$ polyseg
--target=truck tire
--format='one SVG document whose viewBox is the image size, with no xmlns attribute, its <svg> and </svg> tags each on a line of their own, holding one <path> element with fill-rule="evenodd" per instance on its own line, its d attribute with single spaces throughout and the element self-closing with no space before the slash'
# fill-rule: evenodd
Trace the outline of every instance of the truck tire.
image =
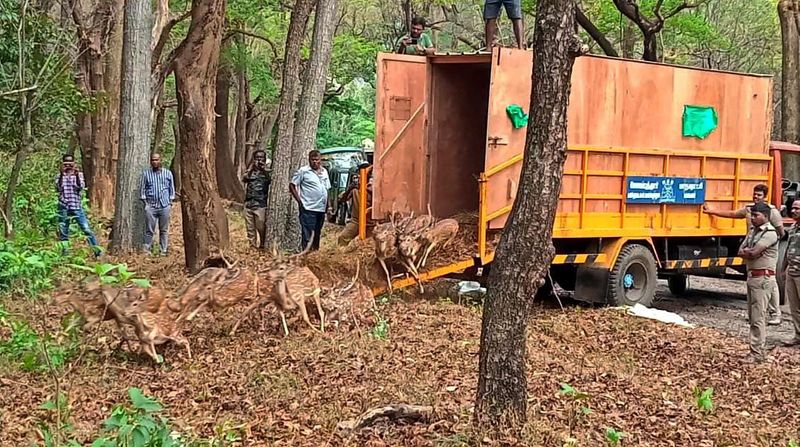
<svg viewBox="0 0 800 447">
<path fill-rule="evenodd" d="M 608 303 L 617 306 L 632 306 L 638 303 L 644 306 L 649 306 L 653 303 L 657 282 L 657 268 L 655 259 L 647 247 L 637 244 L 631 244 L 624 247 L 617 258 L 615 264 L 609 273 L 607 296 Z"/>
<path fill-rule="evenodd" d="M 667 279 L 670 292 L 675 296 L 682 296 L 687 292 L 688 288 L 688 276 L 681 274 L 676 274 L 674 275 L 670 275 Z"/>
</svg>

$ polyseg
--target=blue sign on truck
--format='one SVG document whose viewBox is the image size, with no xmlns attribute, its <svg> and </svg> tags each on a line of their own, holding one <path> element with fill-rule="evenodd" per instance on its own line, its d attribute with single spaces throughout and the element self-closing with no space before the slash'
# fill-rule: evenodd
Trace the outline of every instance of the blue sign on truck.
<svg viewBox="0 0 800 447">
<path fill-rule="evenodd" d="M 626 203 L 643 204 L 660 204 L 664 203 L 677 204 L 703 204 L 705 201 L 706 179 L 702 178 L 635 176 L 627 177 L 626 191 Z"/>
</svg>

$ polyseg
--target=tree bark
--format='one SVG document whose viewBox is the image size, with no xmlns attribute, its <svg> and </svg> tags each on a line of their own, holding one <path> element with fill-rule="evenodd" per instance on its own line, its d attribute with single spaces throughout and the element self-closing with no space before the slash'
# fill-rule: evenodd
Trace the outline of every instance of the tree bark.
<svg viewBox="0 0 800 447">
<path fill-rule="evenodd" d="M 575 5 L 573 0 L 538 0 L 534 41 L 534 59 L 530 110 L 537 110 L 529 124 L 519 187 L 509 221 L 502 236 L 488 280 L 488 292 L 483 312 L 479 361 L 479 379 L 476 400 L 476 423 L 488 428 L 521 427 L 526 419 L 526 343 L 527 321 L 533 296 L 542 285 L 554 255 L 551 239 L 566 152 L 567 107 L 570 91 L 570 79 L 575 56 L 589 50 L 573 33 L 575 21 Z"/>
<path fill-rule="evenodd" d="M 217 255 L 219 250 L 227 248 L 229 241 L 227 218 L 215 185 L 216 173 L 213 152 L 215 147 L 214 126 L 215 90 L 208 87 L 215 84 L 225 15 L 226 0 L 195 0 L 192 5 L 191 20 L 187 36 L 177 49 L 174 65 L 179 116 L 182 211 L 186 266 L 191 274 L 198 272 L 208 258 Z"/>
<path fill-rule="evenodd" d="M 778 12 L 781 28 L 782 52 L 781 114 L 781 138 L 785 141 L 800 145 L 800 29 L 798 29 L 798 19 L 800 19 L 800 11 L 796 0 L 781 0 L 778 4 Z"/>
<path fill-rule="evenodd" d="M 237 176 L 233 165 L 232 154 L 230 147 L 231 139 L 229 133 L 229 100 L 231 85 L 231 74 L 228 65 L 220 65 L 217 72 L 216 81 L 216 99 L 215 112 L 216 116 L 215 125 L 216 133 L 215 137 L 216 147 L 215 152 L 216 178 L 220 196 L 231 201 L 242 201 L 244 196 L 243 188 Z"/>
<path fill-rule="evenodd" d="M 86 95 L 99 98 L 95 110 L 89 113 L 81 113 L 76 118 L 76 131 L 81 151 L 82 163 L 88 189 L 88 199 L 92 210 L 105 218 L 113 214 L 116 162 L 118 155 L 119 100 L 122 39 L 121 14 L 124 0 L 97 1 L 91 15 L 91 23 L 87 23 L 87 18 L 84 14 L 79 0 L 70 0 L 70 7 L 78 35 L 78 51 L 76 84 Z"/>
<path fill-rule="evenodd" d="M 180 134 L 177 122 L 173 122 L 172 127 L 174 137 L 175 145 L 175 153 L 173 157 L 172 161 L 170 165 L 170 170 L 172 171 L 175 184 L 175 188 L 176 192 L 182 191 L 181 173 L 180 154 Z"/>
<path fill-rule="evenodd" d="M 160 148 L 163 138 L 164 126 L 165 124 L 166 108 L 160 105 L 157 108 L 157 113 L 155 119 L 155 127 L 153 141 L 151 147 L 151 154 L 160 152 L 159 148 Z"/>
<path fill-rule="evenodd" d="M 233 160 L 236 171 L 245 166 L 247 162 L 247 132 L 254 106 L 250 102 L 250 93 L 246 70 L 241 66 L 237 71 L 237 103 L 235 127 L 235 140 Z"/>
<path fill-rule="evenodd" d="M 141 174 L 148 164 L 150 151 L 151 51 L 151 30 L 149 26 L 152 14 L 151 0 L 128 0 L 125 7 L 124 24 L 122 100 L 119 113 L 121 120 L 119 133 L 120 155 L 116 183 L 115 211 L 110 249 L 117 254 L 131 253 L 141 246 L 145 222 L 144 210 L 140 199 Z"/>
<path fill-rule="evenodd" d="M 276 241 L 281 244 L 283 249 L 296 248 L 285 245 L 286 239 L 286 224 L 289 218 L 289 212 L 292 199 L 288 191 L 288 184 L 294 167 L 292 161 L 292 147 L 295 122 L 295 106 L 297 97 L 301 88 L 298 77 L 301 67 L 300 50 L 306 30 L 308 19 L 314 4 L 314 0 L 296 0 L 291 16 L 289 28 L 287 35 L 282 78 L 282 86 L 278 117 L 277 141 L 272 157 L 273 184 L 270 189 L 269 195 L 266 232 L 265 237 L 267 241 Z"/>
<path fill-rule="evenodd" d="M 310 58 L 306 67 L 302 94 L 299 106 L 292 147 L 292 166 L 296 168 L 302 165 L 309 152 L 314 149 L 322 102 L 327 83 L 333 39 L 337 15 L 337 0 L 318 0 L 316 9 L 314 31 Z M 287 215 L 284 238 L 284 246 L 289 247 L 300 246 L 300 225 L 297 216 L 299 212 L 297 204 L 294 200 L 289 200 L 291 207 Z"/>
<path fill-rule="evenodd" d="M 30 106 L 32 91 L 27 91 L 19 94 L 20 113 L 22 122 L 22 133 L 19 146 L 11 172 L 8 179 L 5 195 L 4 211 L 3 215 L 4 225 L 4 235 L 6 239 L 10 239 L 14 237 L 13 210 L 14 195 L 19 182 L 21 171 L 25 161 L 32 150 L 33 145 L 32 128 Z"/>
</svg>

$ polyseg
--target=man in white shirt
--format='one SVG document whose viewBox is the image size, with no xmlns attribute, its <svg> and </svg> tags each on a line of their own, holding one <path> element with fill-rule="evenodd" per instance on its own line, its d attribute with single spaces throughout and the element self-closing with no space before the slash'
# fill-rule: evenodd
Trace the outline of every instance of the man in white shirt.
<svg viewBox="0 0 800 447">
<path fill-rule="evenodd" d="M 328 191 L 331 187 L 327 170 L 321 166 L 321 156 L 319 151 L 311 150 L 308 157 L 309 165 L 300 168 L 294 173 L 289 186 L 290 192 L 299 205 L 299 216 L 302 232 L 301 250 L 307 248 L 313 234 L 312 250 L 319 250 L 320 238 L 326 215 Z"/>
</svg>

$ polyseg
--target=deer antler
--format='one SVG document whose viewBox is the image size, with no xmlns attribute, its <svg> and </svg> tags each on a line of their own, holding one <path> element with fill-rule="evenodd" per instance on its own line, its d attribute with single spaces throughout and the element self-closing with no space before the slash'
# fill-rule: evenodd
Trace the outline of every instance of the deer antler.
<svg viewBox="0 0 800 447">
<path fill-rule="evenodd" d="M 360 269 L 360 263 L 358 259 L 356 259 L 356 271 L 352 280 L 350 284 L 343 289 L 340 293 L 345 293 L 351 289 L 356 283 L 359 275 Z"/>
<path fill-rule="evenodd" d="M 310 235 L 309 241 L 304 250 L 297 254 L 289 256 L 289 260 L 293 260 L 301 257 L 309 252 L 313 243 L 314 237 L 315 232 L 313 230 Z"/>
<path fill-rule="evenodd" d="M 223 261 L 228 269 L 232 269 L 233 268 L 238 264 L 238 260 L 237 260 L 232 263 L 229 262 L 226 258 L 222 249 L 220 249 L 220 256 Z"/>
</svg>

